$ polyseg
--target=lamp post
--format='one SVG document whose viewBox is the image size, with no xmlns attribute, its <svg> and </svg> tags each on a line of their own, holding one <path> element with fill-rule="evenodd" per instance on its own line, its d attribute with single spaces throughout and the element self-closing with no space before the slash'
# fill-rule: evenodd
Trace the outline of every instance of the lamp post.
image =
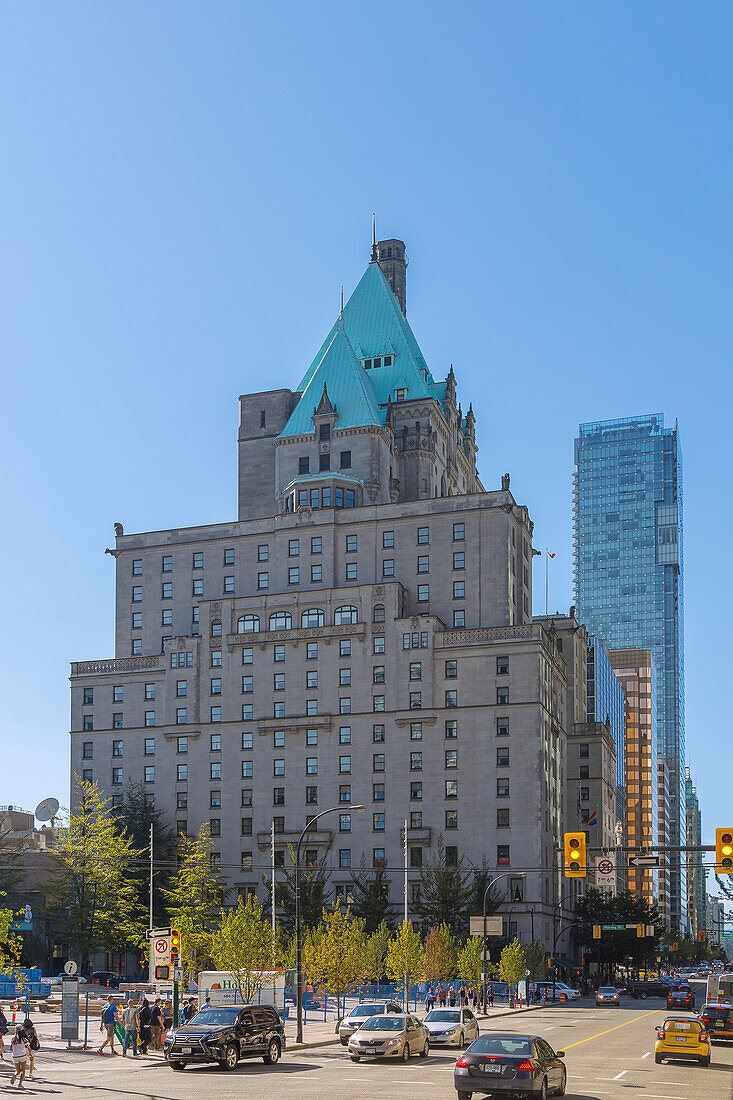
<svg viewBox="0 0 733 1100">
<path fill-rule="evenodd" d="M 296 849 L 295 872 L 295 921 L 296 943 L 296 989 L 297 1023 L 296 1041 L 302 1044 L 303 1038 L 302 970 L 301 948 L 300 907 L 300 858 L 301 846 L 307 832 L 318 819 L 332 812 L 344 812 L 344 806 L 340 805 L 322 811 L 312 818 L 301 832 Z M 349 806 L 349 811 L 362 812 L 367 808 L 361 804 L 356 806 Z"/>
<path fill-rule="evenodd" d="M 486 925 L 487 914 L 486 913 L 486 907 L 488 892 L 495 883 L 501 879 L 507 877 L 526 878 L 526 874 L 522 872 L 505 872 L 494 877 L 487 885 L 484 892 L 482 906 L 483 931 L 482 942 L 482 992 L 483 1006 L 484 1014 L 486 1011 L 486 966 L 487 962 L 486 955 L 486 940 L 487 936 Z"/>
</svg>

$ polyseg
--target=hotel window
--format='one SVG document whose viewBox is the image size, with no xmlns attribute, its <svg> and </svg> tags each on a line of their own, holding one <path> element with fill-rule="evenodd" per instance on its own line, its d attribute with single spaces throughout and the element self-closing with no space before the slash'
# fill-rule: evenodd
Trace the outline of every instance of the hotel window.
<svg viewBox="0 0 733 1100">
<path fill-rule="evenodd" d="M 301 612 L 301 628 L 310 628 L 325 626 L 325 612 L 321 609 L 315 608 L 311 608 Z"/>
<path fill-rule="evenodd" d="M 343 784 L 339 786 L 339 803 L 351 803 L 351 788 L 350 784 Z"/>
<path fill-rule="evenodd" d="M 385 709 L 385 695 L 374 695 L 373 698 L 373 712 L 383 712 Z"/>
<path fill-rule="evenodd" d="M 309 660 L 318 659 L 318 642 L 307 642 L 306 659 Z"/>
<path fill-rule="evenodd" d="M 319 455 L 319 471 L 323 472 L 330 471 L 331 467 L 330 462 L 330 453 L 326 452 Z"/>
<path fill-rule="evenodd" d="M 373 727 L 373 741 L 377 743 L 385 741 L 385 726 L 382 724 L 374 724 Z"/>
<path fill-rule="evenodd" d="M 465 538 L 465 525 L 462 523 L 453 523 L 453 541 L 463 541 Z"/>
<path fill-rule="evenodd" d="M 409 679 L 413 681 L 421 681 L 421 671 L 422 667 L 421 662 L 411 662 L 409 665 Z"/>
<path fill-rule="evenodd" d="M 496 699 L 497 704 L 501 705 L 505 705 L 509 703 L 509 687 L 501 687 L 497 688 Z"/>
<path fill-rule="evenodd" d="M 241 854 L 241 869 L 244 871 L 251 871 L 253 868 L 253 856 L 251 851 L 243 851 Z"/>
<path fill-rule="evenodd" d="M 213 818 L 209 820 L 210 832 L 211 837 L 221 837 L 221 818 Z"/>
<path fill-rule="evenodd" d="M 203 568 L 203 552 L 193 552 L 192 557 L 192 569 L 198 569 Z"/>
<path fill-rule="evenodd" d="M 373 783 L 373 801 L 385 801 L 385 783 Z"/>
<path fill-rule="evenodd" d="M 257 586 L 259 590 L 264 590 L 269 588 L 269 572 L 259 572 L 257 576 L 258 576 L 258 582 Z"/>
<path fill-rule="evenodd" d="M 210 763 L 210 780 L 221 780 L 221 762 L 216 761 Z"/>
<path fill-rule="evenodd" d="M 497 845 L 497 865 L 510 865 L 510 849 L 509 845 Z"/>
<path fill-rule="evenodd" d="M 351 656 L 351 639 L 341 639 L 339 642 L 339 656 L 342 658 Z"/>
<path fill-rule="evenodd" d="M 235 589 L 235 578 L 232 574 L 231 576 L 225 576 L 224 581 L 223 590 L 225 594 L 230 593 L 234 593 Z"/>
<path fill-rule="evenodd" d="M 497 675 L 505 675 L 509 673 L 509 657 L 498 657 L 496 661 L 496 669 Z"/>
<path fill-rule="evenodd" d="M 252 835 L 252 817 L 246 817 L 241 819 L 241 835 L 247 836 Z"/>
<path fill-rule="evenodd" d="M 579 755 L 581 759 L 585 758 L 589 758 L 589 743 L 581 743 L 579 746 Z"/>
<path fill-rule="evenodd" d="M 138 656 L 142 655 L 142 639 L 133 639 L 131 646 L 131 656 Z M 164 652 L 164 644 L 165 640 L 162 640 L 161 647 L 161 652 Z"/>
<path fill-rule="evenodd" d="M 508 736 L 510 731 L 509 720 L 507 717 L 502 717 L 496 719 L 496 732 L 497 736 Z M 581 751 L 581 756 L 583 755 Z"/>
<path fill-rule="evenodd" d="M 295 556 L 299 556 L 299 539 L 290 539 L 288 542 L 288 556 L 292 557 Z"/>
<path fill-rule="evenodd" d="M 456 749 L 445 750 L 445 769 L 453 769 L 458 767 L 458 755 Z"/>
<path fill-rule="evenodd" d="M 458 829 L 458 810 L 445 810 L 445 829 Z"/>
<path fill-rule="evenodd" d="M 213 723 L 217 723 L 221 722 L 221 718 L 222 710 L 221 706 L 212 706 L 210 709 L 210 721 Z"/>
<path fill-rule="evenodd" d="M 410 709 L 422 709 L 421 692 L 409 692 L 409 705 Z"/>
<path fill-rule="evenodd" d="M 309 473 L 309 456 L 299 456 L 299 466 L 298 471 L 300 475 Z"/>
<path fill-rule="evenodd" d="M 188 752 L 188 736 L 178 736 L 176 740 L 177 742 L 177 753 L 184 754 Z"/>
<path fill-rule="evenodd" d="M 339 849 L 339 868 L 351 868 L 351 849 Z"/>
<path fill-rule="evenodd" d="M 458 867 L 458 846 L 445 846 L 445 861 L 446 867 Z"/>
<path fill-rule="evenodd" d="M 83 715 L 83 731 L 93 731 L 94 728 L 93 723 L 93 715 L 89 714 Z"/>
<path fill-rule="evenodd" d="M 276 748 L 285 748 L 285 732 L 281 730 L 278 731 L 274 731 L 273 736 L 273 746 Z"/>
<path fill-rule="evenodd" d="M 373 641 L 373 651 L 374 655 L 383 655 L 385 652 L 385 638 L 383 634 L 378 636 L 374 636 Z"/>
<path fill-rule="evenodd" d="M 123 769 L 120 767 L 116 767 L 112 769 L 112 785 L 121 786 L 123 782 Z"/>
<path fill-rule="evenodd" d="M 141 576 L 143 572 L 143 559 L 133 559 L 132 564 L 132 576 Z"/>
<path fill-rule="evenodd" d="M 580 787 L 580 797 L 581 801 L 589 801 L 589 787 Z"/>
<path fill-rule="evenodd" d="M 385 753 L 377 753 L 373 755 L 373 772 L 385 772 Z"/>
<path fill-rule="evenodd" d="M 343 813 L 339 815 L 339 832 L 351 832 L 351 813 Z"/>
<path fill-rule="evenodd" d="M 318 800 L 317 793 L 317 786 L 310 785 L 306 787 L 306 796 L 305 800 L 307 805 L 316 805 Z"/>
<path fill-rule="evenodd" d="M 422 584 L 417 586 L 417 598 L 418 602 L 427 602 L 429 599 L 429 584 Z"/>
<path fill-rule="evenodd" d="M 144 755 L 153 755 L 155 752 L 155 738 L 146 738 L 144 741 Z"/>
<path fill-rule="evenodd" d="M 285 661 L 286 653 L 284 645 L 275 645 L 273 648 L 273 660 L 277 663 Z M 253 663 L 251 658 L 252 650 L 247 651 L 250 655 L 250 660 L 245 662 L 243 657 L 243 663 L 249 663 Z"/>
<path fill-rule="evenodd" d="M 449 690 L 445 692 L 445 708 L 455 708 L 458 706 L 457 699 L 457 690 Z"/>
<path fill-rule="evenodd" d="M 497 797 L 509 797 L 509 779 L 507 778 L 501 777 L 497 779 Z"/>
<path fill-rule="evenodd" d="M 233 548 L 228 548 L 224 550 L 224 565 L 233 565 L 235 561 L 235 552 Z"/>
<path fill-rule="evenodd" d="M 132 629 L 141 629 L 143 625 L 141 612 L 134 612 L 132 615 Z"/>
<path fill-rule="evenodd" d="M 418 800 L 422 800 L 422 782 L 410 782 L 410 801 Z"/>
<path fill-rule="evenodd" d="M 395 398 L 397 402 L 405 401 L 407 391 L 403 388 L 397 388 L 395 391 Z"/>
<path fill-rule="evenodd" d="M 351 726 L 344 726 L 339 728 L 339 744 L 351 744 Z"/>
<path fill-rule="evenodd" d="M 589 779 L 589 765 L 580 766 L 579 773 L 579 779 Z"/>
<path fill-rule="evenodd" d="M 253 762 L 250 760 L 242 761 L 242 778 L 253 778 Z"/>
<path fill-rule="evenodd" d="M 445 723 L 445 739 L 456 739 L 458 735 L 458 725 L 457 720 L 447 720 Z"/>
<path fill-rule="evenodd" d="M 453 571 L 461 570 L 465 569 L 465 552 L 453 552 Z"/>
<path fill-rule="evenodd" d="M 311 554 L 322 554 L 322 537 L 311 537 Z"/>
<path fill-rule="evenodd" d="M 306 670 L 306 687 L 310 689 L 315 689 L 318 685 L 318 673 L 316 669 L 312 670 Z"/>
<path fill-rule="evenodd" d="M 265 562 L 269 560 L 269 544 L 259 544 L 258 547 L 258 555 L 257 560 L 260 562 Z"/>
<path fill-rule="evenodd" d="M 373 867 L 384 867 L 386 863 L 385 854 L 385 848 L 373 848 Z"/>
<path fill-rule="evenodd" d="M 418 556 L 417 563 L 417 570 L 418 574 L 423 573 L 429 573 L 429 555 L 422 555 Z"/>
<path fill-rule="evenodd" d="M 216 695 L 220 695 L 222 692 L 222 682 L 221 678 L 212 678 L 210 682 L 210 694 Z"/>
<path fill-rule="evenodd" d="M 82 759 L 93 759 L 93 742 L 83 742 L 83 748 Z"/>
<path fill-rule="evenodd" d="M 285 690 L 285 673 L 278 673 L 274 674 L 273 681 L 273 690 L 277 692 Z"/>
<path fill-rule="evenodd" d="M 83 782 L 88 783 L 93 783 L 93 769 L 83 769 L 82 776 Z"/>
<path fill-rule="evenodd" d="M 164 582 L 162 585 L 162 590 L 161 599 L 171 599 L 173 595 L 173 586 L 172 582 Z"/>
<path fill-rule="evenodd" d="M 252 789 L 242 789 L 241 804 L 244 807 L 252 806 L 253 802 L 253 793 Z"/>
<path fill-rule="evenodd" d="M 345 569 L 345 580 L 358 580 L 357 562 L 347 562 Z"/>
<path fill-rule="evenodd" d="M 306 730 L 306 744 L 309 746 L 314 746 L 318 744 L 318 728 L 311 728 Z"/>
<path fill-rule="evenodd" d="M 385 831 L 385 812 L 375 812 L 373 815 L 373 831 Z"/>
<path fill-rule="evenodd" d="M 410 752 L 410 771 L 418 770 L 422 770 L 422 752 Z"/>
<path fill-rule="evenodd" d="M 421 740 L 423 735 L 423 729 L 422 722 L 412 722 L 410 725 L 410 740 Z"/>
<path fill-rule="evenodd" d="M 383 684 L 385 681 L 385 666 L 373 666 L 373 684 Z"/>
<path fill-rule="evenodd" d="M 306 775 L 318 775 L 318 757 L 306 757 Z M 284 761 L 283 764 L 284 767 Z"/>
<path fill-rule="evenodd" d="M 321 442 L 330 440 L 331 434 L 331 428 L 329 423 L 319 425 L 319 440 Z"/>
<path fill-rule="evenodd" d="M 445 799 L 458 799 L 458 780 L 450 779 L 445 781 Z"/>
<path fill-rule="evenodd" d="M 260 628 L 260 621 L 259 616 L 252 614 L 246 614 L 238 618 L 237 623 L 237 633 L 240 634 L 259 632 Z"/>
<path fill-rule="evenodd" d="M 248 703 L 242 705 L 242 721 L 248 722 L 253 720 L 253 704 Z"/>
<path fill-rule="evenodd" d="M 449 660 L 445 662 L 445 672 L 444 674 L 447 679 L 453 678 L 457 678 L 457 660 Z"/>
<path fill-rule="evenodd" d="M 113 714 L 112 719 L 112 728 L 119 729 L 123 728 L 123 715 L 120 711 Z"/>
<path fill-rule="evenodd" d="M 241 747 L 243 751 L 249 750 L 253 750 L 253 736 L 252 732 L 243 732 L 241 736 Z"/>
<path fill-rule="evenodd" d="M 276 776 L 285 776 L 285 762 L 284 758 L 276 758 L 273 762 L 273 774 Z"/>
<path fill-rule="evenodd" d="M 422 848 L 411 846 L 409 851 L 410 857 L 410 866 L 413 868 L 421 868 L 423 864 L 422 854 Z"/>
<path fill-rule="evenodd" d="M 154 765 L 148 765 L 144 767 L 144 783 L 153 783 L 155 780 L 155 769 Z"/>
<path fill-rule="evenodd" d="M 143 591 L 142 586 L 133 586 L 132 591 L 132 602 L 142 602 L 143 598 Z"/>
<path fill-rule="evenodd" d="M 384 577 L 393 577 L 395 574 L 394 559 L 385 559 L 382 564 L 382 571 Z"/>
<path fill-rule="evenodd" d="M 155 726 L 155 711 L 148 710 L 144 712 L 144 723 L 145 727 L 151 727 Z"/>
<path fill-rule="evenodd" d="M 395 544 L 394 539 L 394 531 L 392 530 L 383 532 L 382 542 L 383 548 L 393 548 Z"/>
<path fill-rule="evenodd" d="M 497 748 L 497 766 L 509 766 L 509 746 L 502 746 Z"/>
<path fill-rule="evenodd" d="M 462 609 L 458 610 L 454 610 L 453 615 L 453 628 L 461 627 L 465 627 L 465 610 Z"/>
<path fill-rule="evenodd" d="M 410 829 L 419 829 L 423 827 L 423 816 L 422 811 L 413 811 L 410 815 Z"/>
<path fill-rule="evenodd" d="M 124 690 L 123 686 L 113 686 L 113 702 L 118 703 L 123 702 L 124 696 Z"/>
<path fill-rule="evenodd" d="M 385 606 L 382 604 L 376 604 L 373 609 L 373 622 L 378 623 L 386 622 L 385 621 L 386 616 L 385 611 Z"/>
<path fill-rule="evenodd" d="M 168 608 L 161 611 L 161 626 L 172 626 L 172 609 Z"/>
<path fill-rule="evenodd" d="M 306 716 L 318 716 L 318 701 L 314 699 L 306 700 Z M 280 704 L 283 706 L 283 714 L 279 716 L 284 716 L 284 704 Z"/>
<path fill-rule="evenodd" d="M 299 583 L 299 567 L 291 567 L 288 571 L 288 583 L 291 585 Z"/>
<path fill-rule="evenodd" d="M 242 677 L 242 693 L 253 693 L 253 675 L 246 675 Z"/>
<path fill-rule="evenodd" d="M 345 450 L 340 452 L 340 469 L 350 469 L 352 464 L 351 455 L 351 450 Z"/>
<path fill-rule="evenodd" d="M 211 650 L 211 667 L 222 667 L 222 650 Z"/>
<path fill-rule="evenodd" d="M 311 582 L 322 582 L 322 566 L 319 564 L 315 565 L 311 565 Z"/>
<path fill-rule="evenodd" d="M 430 539 L 429 534 L 429 527 L 419 527 L 417 530 L 417 540 L 418 544 L 429 544 Z"/>
<path fill-rule="evenodd" d="M 343 755 L 339 757 L 339 769 L 340 773 L 351 773 L 351 755 Z"/>
<path fill-rule="evenodd" d="M 465 598 L 465 581 L 453 581 L 453 599 L 461 599 Z"/>
</svg>

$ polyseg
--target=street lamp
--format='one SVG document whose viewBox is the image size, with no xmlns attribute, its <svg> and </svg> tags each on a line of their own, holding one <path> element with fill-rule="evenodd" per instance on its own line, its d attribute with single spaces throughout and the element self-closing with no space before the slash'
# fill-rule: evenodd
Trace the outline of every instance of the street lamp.
<svg viewBox="0 0 733 1100">
<path fill-rule="evenodd" d="M 486 966 L 487 962 L 486 955 L 486 940 L 487 936 L 486 925 L 487 914 L 486 913 L 486 907 L 488 892 L 495 883 L 501 879 L 507 877 L 526 878 L 525 872 L 504 872 L 494 877 L 487 885 L 484 892 L 482 906 L 483 931 L 482 944 L 482 967 L 483 971 L 482 978 L 483 1006 L 484 1014 L 486 1011 Z"/>
<path fill-rule="evenodd" d="M 318 819 L 332 812 L 344 811 L 344 806 L 340 805 L 322 811 L 314 816 L 306 825 L 300 835 L 296 849 L 295 872 L 295 921 L 296 943 L 296 993 L 297 1015 L 297 1028 L 296 1041 L 301 1044 L 303 1040 L 302 970 L 301 953 L 300 904 L 300 856 L 301 846 L 307 832 Z M 364 812 L 366 807 L 362 805 L 349 806 L 349 811 Z"/>
</svg>

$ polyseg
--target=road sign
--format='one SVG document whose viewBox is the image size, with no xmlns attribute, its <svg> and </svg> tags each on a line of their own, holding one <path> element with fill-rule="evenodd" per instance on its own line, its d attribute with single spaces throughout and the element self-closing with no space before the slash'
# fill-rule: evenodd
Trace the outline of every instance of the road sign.
<svg viewBox="0 0 733 1100">
<path fill-rule="evenodd" d="M 79 979 L 74 975 L 66 975 L 62 981 L 61 1028 L 61 1039 L 79 1039 Z M 66 964 L 67 968 L 71 963 L 76 971 L 76 964 L 71 961 Z"/>
<path fill-rule="evenodd" d="M 184 968 L 181 966 L 175 966 L 174 969 L 174 980 L 179 983 L 182 983 L 184 980 Z"/>
<path fill-rule="evenodd" d="M 492 915 L 486 917 L 486 936 L 502 936 L 503 928 L 503 921 L 501 915 Z M 470 934 L 473 936 L 483 936 L 484 932 L 484 920 L 482 916 L 472 916 L 470 918 Z"/>
<path fill-rule="evenodd" d="M 628 866 L 632 868 L 653 868 L 660 866 L 660 857 L 657 855 L 628 855 Z"/>
<path fill-rule="evenodd" d="M 158 936 L 151 942 L 152 950 L 152 959 L 153 967 L 164 965 L 171 966 L 171 940 L 170 936 Z"/>
<path fill-rule="evenodd" d="M 164 927 L 166 928 L 147 929 L 146 934 L 147 938 L 152 939 L 160 937 L 169 937 L 172 931 L 172 927 Z"/>
<path fill-rule="evenodd" d="M 601 927 L 603 931 L 625 931 L 626 926 L 622 924 L 602 924 Z M 634 925 L 630 927 L 636 927 Z"/>
<path fill-rule="evenodd" d="M 77 963 L 73 960 L 68 960 L 64 966 L 64 971 L 68 976 L 72 976 L 76 975 L 78 968 Z"/>
<path fill-rule="evenodd" d="M 616 870 L 614 861 L 606 856 L 597 856 L 595 861 L 596 877 L 596 884 L 599 886 L 615 886 L 616 882 Z"/>
</svg>

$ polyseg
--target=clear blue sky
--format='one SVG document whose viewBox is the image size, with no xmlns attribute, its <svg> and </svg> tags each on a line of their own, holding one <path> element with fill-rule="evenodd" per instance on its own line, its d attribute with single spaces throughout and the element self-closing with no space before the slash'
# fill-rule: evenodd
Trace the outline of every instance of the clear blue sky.
<svg viewBox="0 0 733 1100">
<path fill-rule="evenodd" d="M 237 394 L 297 382 L 336 316 L 340 284 L 350 292 L 368 260 L 371 211 L 409 246 L 408 315 L 436 378 L 454 362 L 461 400 L 476 409 L 481 474 L 489 487 L 510 470 L 515 497 L 530 507 L 538 546 L 555 549 L 550 605 L 565 609 L 571 602 L 571 481 L 574 437 L 578 421 L 660 411 L 681 430 L 685 486 L 687 746 L 703 805 L 705 836 L 730 819 L 730 592 L 724 555 L 732 543 L 730 429 L 732 8 L 724 3 L 417 3 L 27 2 L 0 8 L 0 99 L 3 104 L 0 301 L 4 405 L 3 448 L 5 536 L 1 544 L 5 595 L 0 701 L 5 765 L 0 801 L 32 806 L 47 794 L 68 801 L 68 662 L 113 653 L 113 521 L 135 531 L 234 518 Z M 537 569 L 535 611 L 544 610 L 542 565 Z"/>
</svg>

